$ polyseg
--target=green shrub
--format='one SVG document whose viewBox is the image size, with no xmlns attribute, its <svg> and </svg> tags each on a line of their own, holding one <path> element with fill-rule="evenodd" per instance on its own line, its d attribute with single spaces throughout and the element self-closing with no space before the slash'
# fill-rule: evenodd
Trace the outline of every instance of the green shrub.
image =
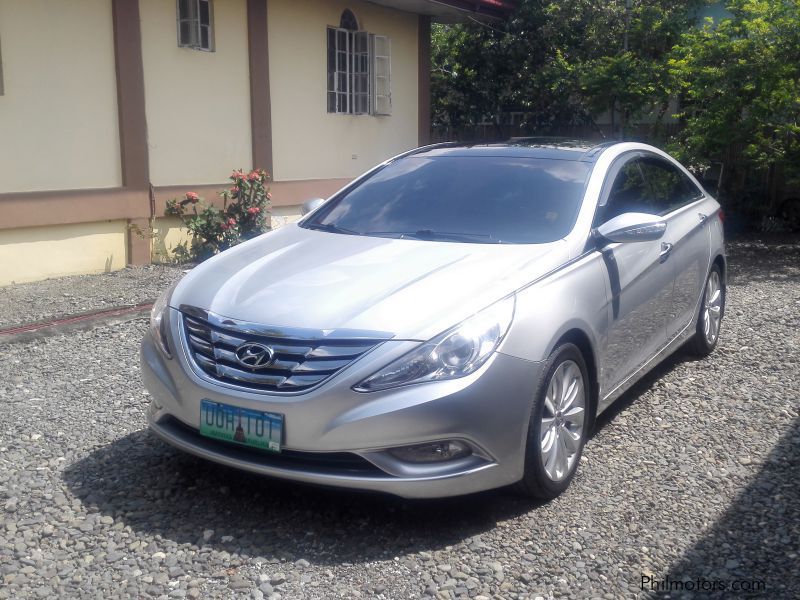
<svg viewBox="0 0 800 600">
<path fill-rule="evenodd" d="M 222 208 L 206 202 L 194 192 L 187 192 L 182 200 L 172 199 L 167 202 L 165 215 L 181 218 L 184 226 L 191 233 L 191 244 L 181 243 L 174 250 L 175 258 L 180 261 L 203 261 L 220 252 L 270 230 L 270 217 L 271 195 L 268 187 L 269 175 L 263 170 L 255 170 L 245 173 L 240 170 L 232 171 L 230 178 L 232 184 L 230 189 L 221 192 Z"/>
</svg>

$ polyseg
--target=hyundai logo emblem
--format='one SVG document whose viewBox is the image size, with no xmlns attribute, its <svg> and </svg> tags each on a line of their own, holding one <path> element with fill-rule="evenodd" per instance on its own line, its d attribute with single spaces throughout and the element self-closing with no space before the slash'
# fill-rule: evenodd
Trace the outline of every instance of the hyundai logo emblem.
<svg viewBox="0 0 800 600">
<path fill-rule="evenodd" d="M 235 352 L 236 357 L 239 363 L 251 369 L 262 369 L 268 367 L 272 363 L 274 356 L 274 351 L 271 347 L 257 343 L 246 343 L 239 346 Z"/>
</svg>

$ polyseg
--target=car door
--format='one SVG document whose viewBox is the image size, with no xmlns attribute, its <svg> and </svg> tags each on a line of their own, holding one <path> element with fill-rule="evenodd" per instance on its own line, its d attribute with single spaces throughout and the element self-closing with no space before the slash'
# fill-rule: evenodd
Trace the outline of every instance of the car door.
<svg viewBox="0 0 800 600">
<path fill-rule="evenodd" d="M 667 339 L 672 339 L 694 320 L 695 310 L 701 294 L 709 266 L 710 236 L 708 214 L 703 213 L 703 193 L 680 168 L 666 159 L 653 155 L 646 155 L 640 161 L 640 166 L 656 203 L 664 207 L 661 213 L 667 223 L 667 229 L 662 241 L 665 245 L 662 258 L 671 265 L 674 279 L 671 307 L 667 320 Z"/>
<path fill-rule="evenodd" d="M 621 243 L 607 243 L 599 248 L 604 261 L 610 290 L 609 321 L 605 351 L 600 373 L 601 387 L 604 393 L 610 392 L 638 369 L 666 343 L 666 331 L 667 317 L 671 308 L 673 277 L 672 267 L 663 260 L 661 240 L 653 241 Z M 619 159 L 612 167 L 607 178 L 595 218 L 595 227 L 618 215 L 630 212 L 657 214 L 663 208 L 656 203 L 644 178 L 640 165 L 641 153 L 636 153 Z"/>
</svg>

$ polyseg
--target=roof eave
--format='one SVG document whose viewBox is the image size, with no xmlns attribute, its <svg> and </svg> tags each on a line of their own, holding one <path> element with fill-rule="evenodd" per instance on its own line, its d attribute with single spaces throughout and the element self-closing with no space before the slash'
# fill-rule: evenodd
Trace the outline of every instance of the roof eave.
<svg viewBox="0 0 800 600">
<path fill-rule="evenodd" d="M 372 3 L 392 8 L 406 12 L 430 16 L 435 22 L 450 23 L 466 22 L 472 20 L 478 20 L 485 21 L 506 18 L 517 6 L 517 0 L 368 0 Z"/>
</svg>

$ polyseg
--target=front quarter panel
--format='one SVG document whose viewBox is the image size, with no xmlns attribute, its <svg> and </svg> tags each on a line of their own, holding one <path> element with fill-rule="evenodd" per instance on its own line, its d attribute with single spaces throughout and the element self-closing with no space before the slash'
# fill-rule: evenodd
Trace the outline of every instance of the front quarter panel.
<svg viewBox="0 0 800 600">
<path fill-rule="evenodd" d="M 596 364 L 600 364 L 601 349 L 605 346 L 608 317 L 608 300 L 610 292 L 599 252 L 593 251 L 587 253 L 518 292 L 514 321 L 498 351 L 530 361 L 545 361 L 560 339 L 571 330 L 578 329 L 586 334 L 594 348 Z"/>
<path fill-rule="evenodd" d="M 710 255 L 712 260 L 717 256 L 722 256 L 723 260 L 726 261 L 726 253 L 722 220 L 720 214 L 720 206 L 716 200 L 710 199 L 714 201 L 709 207 L 712 213 L 710 229 L 711 244 L 710 242 L 711 253 Z M 723 272 L 723 277 L 727 276 L 727 272 Z"/>
</svg>

